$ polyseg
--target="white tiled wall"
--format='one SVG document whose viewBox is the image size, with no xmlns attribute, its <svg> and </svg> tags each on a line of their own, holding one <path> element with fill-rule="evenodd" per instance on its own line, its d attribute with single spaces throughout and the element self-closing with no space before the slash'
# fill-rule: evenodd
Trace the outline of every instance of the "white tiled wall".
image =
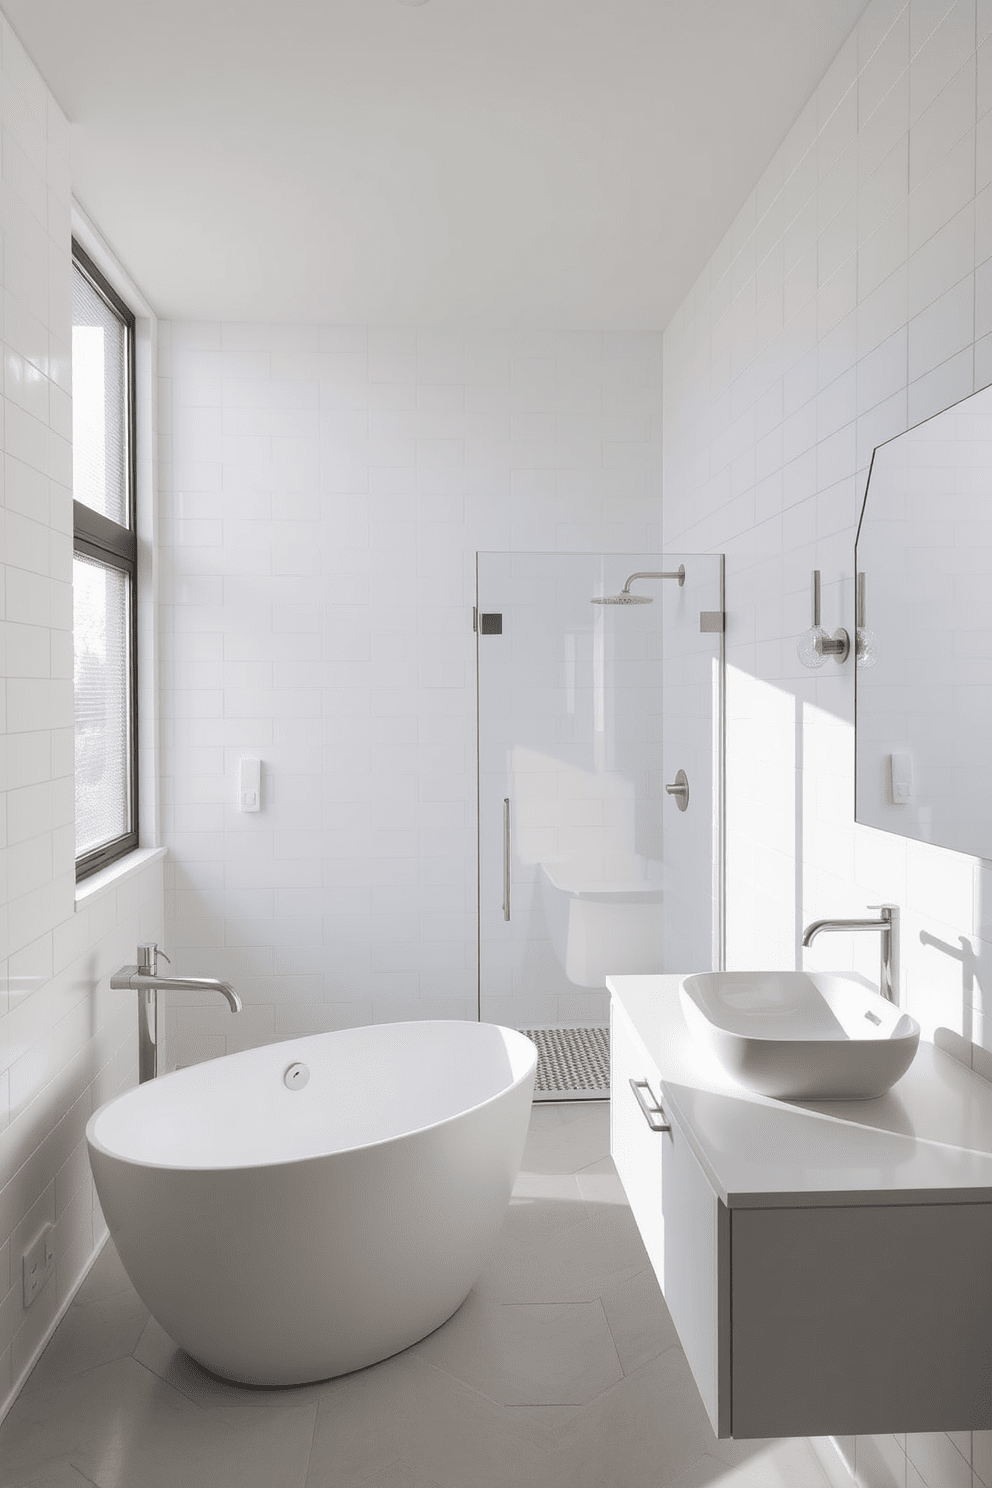
<svg viewBox="0 0 992 1488">
<path fill-rule="evenodd" d="M 161 934 L 162 876 L 158 865 L 74 909 L 73 749 L 71 553 L 70 218 L 68 125 L 7 24 L 0 17 L 0 147 L 3 199 L 2 345 L 2 603 L 3 685 L 0 706 L 0 1412 L 24 1375 L 103 1233 L 83 1140 L 84 1124 L 95 1106 L 135 1078 L 135 1009 L 107 986 L 109 973 L 141 936 Z M 55 1225 L 56 1274 L 27 1311 L 22 1304 L 22 1253 L 47 1221 Z"/>
<path fill-rule="evenodd" d="M 992 2 L 982 0 L 873 0 L 665 334 L 665 547 L 726 550 L 728 625 L 728 964 L 798 966 L 801 926 L 818 915 L 846 915 L 887 899 L 903 906 L 904 995 L 928 1037 L 941 1026 L 959 1037 L 977 1066 L 992 1070 L 983 985 L 991 949 L 988 863 L 853 826 L 853 664 L 805 672 L 796 659 L 796 637 L 809 623 L 810 570 L 824 574 L 823 624 L 853 628 L 853 544 L 873 446 L 992 380 Z M 865 1485 L 949 1488 L 992 1481 L 988 1436 L 961 1434 L 851 1441 L 844 1445 Z M 807 964 L 835 965 L 844 957 L 871 975 L 878 955 L 875 944 L 831 935 L 817 942 Z"/>
<path fill-rule="evenodd" d="M 399 329 L 177 324 L 163 328 L 161 359 L 164 825 L 172 855 L 168 885 L 169 943 L 178 969 L 230 977 L 246 1000 L 245 1014 L 234 1019 L 222 1004 L 169 1006 L 170 1058 L 181 1062 L 295 1033 L 412 1016 L 476 1016 L 476 797 L 473 603 L 476 550 L 644 551 L 659 533 L 661 336 L 601 333 L 445 335 Z M 262 757 L 262 811 L 254 816 L 235 810 L 237 762 L 243 754 Z"/>
</svg>

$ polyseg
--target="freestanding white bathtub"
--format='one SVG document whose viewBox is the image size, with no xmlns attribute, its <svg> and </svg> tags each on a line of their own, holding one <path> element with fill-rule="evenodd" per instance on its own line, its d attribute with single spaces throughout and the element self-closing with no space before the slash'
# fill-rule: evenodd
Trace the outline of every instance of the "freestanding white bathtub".
<svg viewBox="0 0 992 1488">
<path fill-rule="evenodd" d="M 192 1356 L 218 1375 L 253 1384 L 298 1384 L 359 1369 L 405 1348 L 446 1321 L 468 1294 L 502 1223 L 521 1158 L 534 1082 L 536 1049 L 525 1036 L 498 1026 L 454 1021 L 428 1021 L 372 1026 L 296 1039 L 217 1059 L 153 1080 L 110 1101 L 91 1117 L 86 1132 L 96 1187 L 113 1240 L 136 1290 L 163 1328 Z M 283 1077 L 296 1062 L 308 1066 L 309 1082 L 289 1089 Z"/>
</svg>

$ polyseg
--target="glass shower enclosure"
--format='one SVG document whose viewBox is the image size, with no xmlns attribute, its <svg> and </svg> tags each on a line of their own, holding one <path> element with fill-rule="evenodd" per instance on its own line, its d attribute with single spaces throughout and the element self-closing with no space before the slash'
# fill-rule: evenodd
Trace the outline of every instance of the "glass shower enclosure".
<svg viewBox="0 0 992 1488">
<path fill-rule="evenodd" d="M 479 1015 L 482 1020 L 528 1029 L 602 1027 L 608 1020 L 607 974 L 706 970 L 723 965 L 723 561 L 720 555 L 479 553 L 477 559 L 479 936 Z"/>
</svg>

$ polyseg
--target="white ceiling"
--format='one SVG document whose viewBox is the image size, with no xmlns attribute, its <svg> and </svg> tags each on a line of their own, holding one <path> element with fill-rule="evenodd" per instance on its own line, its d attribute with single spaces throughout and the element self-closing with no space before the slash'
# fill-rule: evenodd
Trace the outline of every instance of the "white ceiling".
<svg viewBox="0 0 992 1488">
<path fill-rule="evenodd" d="M 161 314 L 181 318 L 510 326 L 663 328 L 865 7 L 866 0 L 434 0 L 414 8 L 394 0 L 0 0 L 8 18 L 73 124 L 75 193 Z"/>
</svg>

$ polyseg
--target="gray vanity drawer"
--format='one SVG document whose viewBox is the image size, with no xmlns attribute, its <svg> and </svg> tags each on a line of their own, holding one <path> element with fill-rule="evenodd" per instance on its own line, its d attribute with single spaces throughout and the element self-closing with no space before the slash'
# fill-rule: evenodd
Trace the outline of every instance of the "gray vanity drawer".
<svg viewBox="0 0 992 1488">
<path fill-rule="evenodd" d="M 992 1428 L 992 1204 L 980 1203 L 731 1210 L 732 1258 L 732 1432 L 735 1437 L 809 1436 L 980 1429 Z"/>
</svg>

